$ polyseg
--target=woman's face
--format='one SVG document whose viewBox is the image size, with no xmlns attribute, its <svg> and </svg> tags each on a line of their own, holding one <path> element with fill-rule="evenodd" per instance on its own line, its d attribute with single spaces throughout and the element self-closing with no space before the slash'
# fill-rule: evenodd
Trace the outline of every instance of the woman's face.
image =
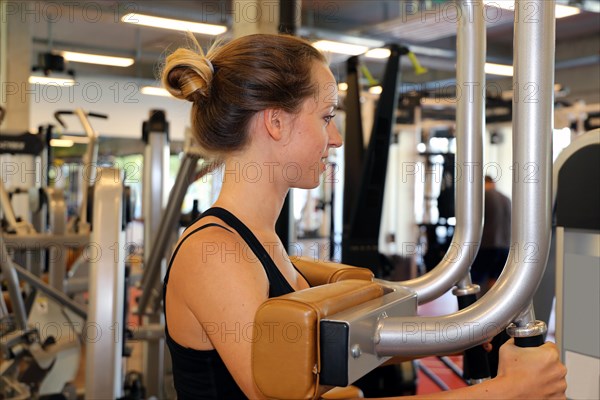
<svg viewBox="0 0 600 400">
<path fill-rule="evenodd" d="M 284 177 L 292 187 L 309 189 L 318 186 L 320 175 L 325 171 L 329 148 L 341 147 L 342 139 L 333 119 L 338 103 L 338 93 L 337 84 L 333 75 L 327 66 L 320 62 L 315 62 L 312 69 L 313 81 L 318 87 L 315 96 L 307 99 L 303 102 L 300 112 L 293 117 L 289 139 L 286 145 L 286 164 L 283 171 Z"/>
</svg>

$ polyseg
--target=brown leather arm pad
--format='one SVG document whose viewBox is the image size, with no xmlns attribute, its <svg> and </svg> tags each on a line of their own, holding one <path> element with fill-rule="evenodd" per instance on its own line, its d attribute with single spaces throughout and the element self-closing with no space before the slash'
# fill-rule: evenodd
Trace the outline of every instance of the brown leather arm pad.
<svg viewBox="0 0 600 400">
<path fill-rule="evenodd" d="M 321 398 L 325 400 L 348 399 L 363 398 L 364 394 L 361 389 L 355 386 L 350 385 L 345 387 L 336 387 L 324 393 Z"/>
<path fill-rule="evenodd" d="M 383 295 L 383 288 L 375 283 L 362 280 L 348 280 L 312 288 L 270 299 L 261 305 L 256 313 L 255 322 L 256 335 L 252 350 L 252 365 L 255 382 L 260 390 L 267 398 L 278 399 L 315 399 L 331 387 L 319 386 L 320 359 L 319 354 L 319 323 L 321 319 Z"/>
<path fill-rule="evenodd" d="M 364 268 L 326 261 L 321 261 L 308 257 L 292 257 L 291 260 L 296 267 L 308 281 L 311 287 L 332 283 L 344 280 L 353 279 L 365 280 L 372 281 L 374 276 L 371 270 Z"/>
</svg>

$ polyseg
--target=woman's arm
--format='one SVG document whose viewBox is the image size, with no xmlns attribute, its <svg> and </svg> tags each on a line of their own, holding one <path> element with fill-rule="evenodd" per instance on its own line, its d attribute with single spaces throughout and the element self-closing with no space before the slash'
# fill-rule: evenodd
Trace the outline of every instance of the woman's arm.
<svg viewBox="0 0 600 400">
<path fill-rule="evenodd" d="M 181 248 L 177 258 L 177 268 L 173 269 L 169 284 L 169 290 L 181 291 L 185 303 L 197 321 L 201 324 L 209 339 L 238 385 L 248 398 L 257 399 L 264 398 L 253 381 L 251 362 L 251 351 L 254 332 L 254 317 L 258 308 L 268 297 L 268 280 L 261 265 L 245 243 L 235 235 L 219 228 L 208 228 L 198 234 Z"/>
</svg>

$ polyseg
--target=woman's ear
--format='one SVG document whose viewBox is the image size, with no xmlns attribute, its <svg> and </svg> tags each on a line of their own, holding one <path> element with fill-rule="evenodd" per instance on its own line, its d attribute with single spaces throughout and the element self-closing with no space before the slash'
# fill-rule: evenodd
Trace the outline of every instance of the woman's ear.
<svg viewBox="0 0 600 400">
<path fill-rule="evenodd" d="M 282 138 L 283 134 L 283 119 L 282 121 L 283 114 L 281 110 L 277 109 L 270 108 L 263 111 L 263 122 L 268 133 L 274 140 L 278 141 Z"/>
</svg>

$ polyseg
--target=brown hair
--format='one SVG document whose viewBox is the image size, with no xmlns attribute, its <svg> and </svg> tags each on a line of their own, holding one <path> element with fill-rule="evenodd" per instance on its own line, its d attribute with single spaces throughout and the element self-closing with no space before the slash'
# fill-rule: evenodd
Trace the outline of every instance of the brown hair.
<svg viewBox="0 0 600 400">
<path fill-rule="evenodd" d="M 316 95 L 318 89 L 312 79 L 311 72 L 313 61 L 326 62 L 326 58 L 307 41 L 292 36 L 280 35 L 256 34 L 241 37 L 222 46 L 212 46 L 205 56 L 199 44 L 196 51 L 180 48 L 167 57 L 162 74 L 163 85 L 173 96 L 193 102 L 191 114 L 192 129 L 201 147 L 215 156 L 242 149 L 248 142 L 248 123 L 255 113 L 268 108 L 276 108 L 296 114 L 305 98 Z"/>
</svg>

